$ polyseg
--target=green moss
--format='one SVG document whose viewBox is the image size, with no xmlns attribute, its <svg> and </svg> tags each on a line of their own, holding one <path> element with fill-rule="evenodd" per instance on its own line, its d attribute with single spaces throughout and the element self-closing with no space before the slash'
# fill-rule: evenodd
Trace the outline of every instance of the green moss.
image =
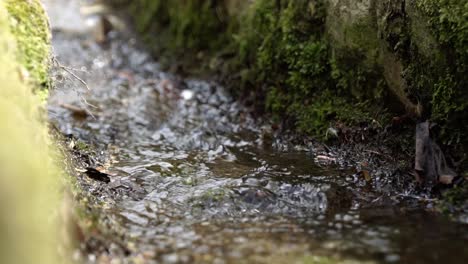
<svg viewBox="0 0 468 264">
<path fill-rule="evenodd" d="M 468 83 L 466 76 L 468 72 L 468 19 L 468 4 L 463 1 L 453 0 L 417 0 L 416 5 L 437 45 L 434 49 L 439 52 L 429 53 L 415 42 L 408 49 L 412 51 L 409 57 L 404 58 L 405 66 L 405 72 L 410 88 L 410 94 L 420 102 L 425 109 L 425 116 L 437 123 L 441 129 L 440 138 L 445 144 L 457 149 L 457 153 L 466 153 L 468 145 L 468 134 L 465 120 L 468 120 L 468 95 L 467 91 Z"/>
<path fill-rule="evenodd" d="M 459 67 L 466 63 L 468 57 L 468 52 L 467 48 L 468 42 L 468 3 L 456 0 L 418 0 L 417 5 L 428 18 L 429 25 L 431 26 L 440 45 L 451 48 L 449 52 L 453 53 L 458 57 L 454 57 Z"/>
<path fill-rule="evenodd" d="M 250 10 L 250 19 L 240 26 L 245 36 L 239 44 L 239 53 L 246 59 L 249 70 L 255 72 L 256 78 L 250 83 L 270 87 L 256 92 L 266 94 L 266 108 L 278 117 L 291 119 L 298 130 L 305 133 L 321 137 L 325 136 L 327 128 L 335 122 L 341 122 L 352 125 L 368 121 L 382 116 L 373 116 L 370 102 L 380 98 L 384 88 L 380 69 L 375 65 L 377 44 L 373 41 L 366 40 L 364 36 L 372 29 L 364 28 L 368 31 L 362 32 L 364 23 L 359 23 L 347 30 L 349 35 L 354 37 L 357 42 L 355 47 L 332 50 L 324 33 L 325 28 L 326 6 L 325 1 L 283 1 L 278 5 L 271 1 L 259 0 Z M 362 46 L 359 41 L 367 43 Z M 365 54 L 359 50 L 366 50 Z"/>
<path fill-rule="evenodd" d="M 222 49 L 224 44 L 229 43 L 229 36 L 230 28 L 235 27 L 235 23 L 228 23 L 230 16 L 227 10 L 227 5 L 229 1 L 213 1 L 195 0 L 173 1 L 151 0 L 139 0 L 127 3 L 130 7 L 130 11 L 135 17 L 135 24 L 138 31 L 144 34 L 146 40 L 150 47 L 157 56 L 163 54 L 173 59 L 180 59 L 187 63 L 194 65 L 201 66 L 197 62 L 203 59 L 207 60 Z M 191 56 L 191 60 L 183 60 L 187 55 Z"/>
<path fill-rule="evenodd" d="M 51 146 L 47 131 L 47 127 L 41 114 L 40 101 L 37 96 L 32 93 L 33 87 L 20 78 L 20 69 L 22 61 L 18 61 L 16 45 L 21 39 L 17 32 L 13 32 L 10 24 L 11 20 L 4 6 L 4 2 L 0 0 L 0 45 L 2 49 L 0 53 L 0 82 L 3 86 L 0 90 L 0 152 L 0 234 L 0 263 L 67 263 L 59 258 L 57 252 L 58 246 L 57 211 L 59 204 L 59 177 L 60 172 L 52 158 L 54 151 Z M 11 10 L 19 11 L 15 15 L 16 19 L 27 21 L 32 18 L 29 13 L 22 13 L 16 8 L 27 1 L 9 1 Z"/>
<path fill-rule="evenodd" d="M 227 195 L 227 191 L 225 189 L 219 188 L 221 189 L 210 189 L 203 193 L 201 197 L 200 196 L 200 200 L 207 201 L 215 201 L 215 202 L 223 200 Z"/>
<path fill-rule="evenodd" d="M 442 197 L 443 198 L 438 205 L 439 209 L 446 214 L 456 214 L 463 211 L 467 207 L 468 203 L 468 184 L 463 184 L 462 186 L 458 186 L 445 192 Z M 465 173 L 465 178 L 467 175 Z"/>
<path fill-rule="evenodd" d="M 286 119 L 301 131 L 309 134 L 323 136 L 329 125 L 334 122 L 342 122 L 352 124 L 370 120 L 369 102 L 376 100 L 382 96 L 384 88 L 380 70 L 376 65 L 376 41 L 367 39 L 367 32 L 376 30 L 363 22 L 347 28 L 347 34 L 356 40 L 356 45 L 351 52 L 347 50 L 331 50 L 325 31 L 327 4 L 322 0 L 279 1 L 259 0 L 232 11 L 230 7 L 234 1 L 221 1 L 217 2 L 188 0 L 177 4 L 141 0 L 130 3 L 133 13 L 144 14 L 136 17 L 137 28 L 150 40 L 151 46 L 159 47 L 157 53 L 166 51 L 198 54 L 188 58 L 197 61 L 203 61 L 203 57 L 209 58 L 206 63 L 229 79 L 233 93 L 239 95 L 248 95 L 252 104 L 262 107 L 279 119 Z M 224 63 L 219 63 L 215 55 L 222 56 Z M 369 51 L 363 56 L 359 53 L 363 50 Z M 239 76 L 233 80 L 232 76 Z"/>
<path fill-rule="evenodd" d="M 137 0 L 130 3 L 138 28 L 158 54 L 178 54 L 178 61 L 192 68 L 219 72 L 234 95 L 246 98 L 245 102 L 270 112 L 276 120 L 285 120 L 300 131 L 313 135 L 323 136 L 327 128 L 337 122 L 354 125 L 375 120 L 382 124 L 388 121 L 389 111 L 394 115 L 401 115 L 405 110 L 417 117 L 420 113 L 420 105 L 424 110 L 420 119 L 428 118 L 440 124 L 443 143 L 455 145 L 466 153 L 467 138 L 466 129 L 462 124 L 468 119 L 467 112 L 468 97 L 466 77 L 468 56 L 467 29 L 468 6 L 464 1 L 452 0 L 419 0 L 402 5 L 390 0 L 374 1 L 358 6 L 352 1 L 302 0 L 257 0 L 252 2 L 231 0 L 215 1 L 189 0 L 173 2 Z M 236 8 L 232 8 L 233 3 L 246 3 Z"/>
<path fill-rule="evenodd" d="M 89 145 L 86 143 L 82 141 L 78 140 L 75 144 L 75 149 L 79 151 L 89 151 L 91 149 Z"/>
<path fill-rule="evenodd" d="M 39 0 L 20 1 L 14 0 L 6 0 L 5 3 L 9 14 L 11 30 L 17 41 L 18 45 L 18 50 L 17 54 L 21 63 L 25 68 L 29 76 L 34 85 L 39 87 L 47 88 L 49 82 L 48 75 L 48 71 L 50 55 L 50 35 L 47 17 Z"/>
<path fill-rule="evenodd" d="M 377 29 L 370 16 L 365 16 L 356 21 L 350 22 L 341 21 L 339 25 L 333 25 L 341 29 L 338 37 L 333 35 L 331 42 L 333 42 L 332 47 L 333 52 L 330 57 L 330 63 L 332 68 L 331 77 L 336 81 L 336 86 L 344 92 L 350 93 L 354 98 L 366 100 L 371 99 L 381 99 L 387 88 L 385 81 L 382 77 L 383 73 L 382 65 L 379 38 L 370 36 L 377 36 Z M 338 20 L 341 18 L 333 17 L 329 18 Z"/>
<path fill-rule="evenodd" d="M 209 206 L 209 204 L 222 202 L 224 200 L 228 198 L 229 198 L 229 191 L 226 189 L 220 188 L 216 189 L 212 188 L 214 189 L 209 189 L 207 190 L 199 196 L 197 197 L 192 197 L 189 202 L 194 204 L 193 205 L 200 208 L 204 208 L 205 206 Z"/>
</svg>

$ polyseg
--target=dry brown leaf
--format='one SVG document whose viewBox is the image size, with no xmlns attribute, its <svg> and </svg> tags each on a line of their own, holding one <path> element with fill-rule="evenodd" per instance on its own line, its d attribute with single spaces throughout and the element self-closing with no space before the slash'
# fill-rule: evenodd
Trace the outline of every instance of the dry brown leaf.
<svg viewBox="0 0 468 264">
<path fill-rule="evenodd" d="M 61 104 L 60 106 L 65 109 L 70 111 L 75 118 L 84 119 L 88 117 L 88 114 L 86 110 L 73 105 L 67 104 Z"/>
</svg>

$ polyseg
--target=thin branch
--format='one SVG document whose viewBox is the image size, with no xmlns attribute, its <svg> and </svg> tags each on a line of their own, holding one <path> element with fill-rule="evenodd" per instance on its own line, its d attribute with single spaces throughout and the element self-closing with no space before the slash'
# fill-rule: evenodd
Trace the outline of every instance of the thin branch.
<svg viewBox="0 0 468 264">
<path fill-rule="evenodd" d="M 87 90 L 91 90 L 86 82 L 72 71 L 75 70 L 79 71 L 78 70 L 70 67 L 65 66 L 60 63 L 56 57 L 54 57 L 53 60 L 54 62 L 57 66 L 65 71 L 71 75 L 86 87 Z"/>
<path fill-rule="evenodd" d="M 83 69 L 79 69 L 71 67 L 66 66 L 62 64 L 59 64 L 59 67 L 73 71 L 88 73 L 90 72 L 88 71 Z"/>
<path fill-rule="evenodd" d="M 91 90 L 87 83 L 81 78 L 76 74 L 72 71 L 88 72 L 86 70 L 78 69 L 66 66 L 59 62 L 59 61 L 54 55 L 52 58 L 52 63 L 57 67 L 65 71 L 66 72 L 81 83 L 89 91 Z M 98 109 L 98 107 L 88 102 L 86 98 L 83 96 L 82 92 L 77 89 L 76 90 L 74 86 L 72 89 L 76 92 L 80 100 L 80 103 L 84 105 L 84 109 L 92 118 L 96 120 L 95 116 L 86 106 Z"/>
</svg>

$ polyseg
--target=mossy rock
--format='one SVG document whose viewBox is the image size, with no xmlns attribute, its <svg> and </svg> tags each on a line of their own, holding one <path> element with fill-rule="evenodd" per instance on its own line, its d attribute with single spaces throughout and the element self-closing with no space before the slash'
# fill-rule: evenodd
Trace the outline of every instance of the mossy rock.
<svg viewBox="0 0 468 264">
<path fill-rule="evenodd" d="M 34 1 L 0 1 L 0 48 L 0 82 L 3 86 L 0 90 L 0 168 L 0 234 L 0 263 L 67 263 L 58 257 L 58 220 L 56 216 L 60 202 L 59 194 L 60 172 L 53 159 L 55 153 L 51 146 L 46 123 L 44 118 L 40 99 L 32 92 L 36 87 L 30 82 L 25 80 L 21 68 L 44 63 L 44 57 L 40 56 L 31 58 L 26 62 L 21 49 L 26 33 L 11 24 L 15 19 L 36 28 L 42 27 L 32 23 L 37 20 L 36 13 L 30 13 L 28 9 L 23 9 L 19 6 L 28 5 Z M 42 10 L 42 20 L 46 19 Z M 12 10 L 16 13 L 7 13 Z"/>
<path fill-rule="evenodd" d="M 177 53 L 179 61 L 191 68 L 207 70 L 221 75 L 233 93 L 251 104 L 272 114 L 274 118 L 305 133 L 320 137 L 324 136 L 328 127 L 336 122 L 352 126 L 367 122 L 388 123 L 390 116 L 409 115 L 414 121 L 429 119 L 440 125 L 440 141 L 467 154 L 468 136 L 466 124 L 468 99 L 467 79 L 468 4 L 457 0 L 418 0 L 414 1 L 392 0 L 284 0 L 272 1 L 268 0 L 244 1 L 213 1 L 189 0 L 175 3 L 158 1 L 137 0 L 128 2 L 139 30 L 160 55 Z"/>
<path fill-rule="evenodd" d="M 426 25 L 435 42 L 431 39 L 422 45 L 418 44 L 417 39 L 411 43 L 411 56 L 405 60 L 406 72 L 411 83 L 412 91 L 417 94 L 426 105 L 428 116 L 440 125 L 442 138 L 445 144 L 450 145 L 466 153 L 468 145 L 468 137 L 466 120 L 468 120 L 468 81 L 466 77 L 468 70 L 468 2 L 454 0 L 418 0 L 413 4 L 421 16 L 425 18 Z M 428 52 L 428 48 L 433 48 L 436 52 Z"/>
<path fill-rule="evenodd" d="M 142 0 L 130 2 L 130 8 L 134 14 L 141 14 L 135 20 L 138 29 L 149 41 L 151 47 L 156 46 L 157 54 L 173 54 L 179 52 L 178 58 L 185 57 L 196 61 L 197 67 L 214 70 L 229 79 L 232 92 L 243 97 L 259 109 L 265 109 L 279 120 L 286 120 L 302 132 L 323 137 L 331 122 L 340 121 L 355 124 L 382 117 L 380 109 L 375 108 L 374 114 L 368 114 L 369 102 L 382 95 L 382 82 L 378 79 L 381 71 L 371 57 L 367 59 L 356 51 L 352 56 L 346 58 L 335 56 L 339 53 L 333 51 L 326 35 L 327 2 L 319 0 L 281 1 L 260 0 L 250 3 L 239 1 L 186 1 L 176 4 Z M 368 65 L 356 68 L 357 62 L 352 65 L 347 63 L 356 59 L 369 61 Z M 207 57 L 205 66 L 199 66 L 204 57 Z M 352 79 L 358 73 L 360 78 Z M 186 54 L 198 54 L 190 57 Z M 218 57 L 224 62 L 219 63 Z M 197 20 L 204 17 L 202 21 Z"/>
<path fill-rule="evenodd" d="M 6 0 L 5 5 L 9 14 L 9 18 L 11 30 L 17 42 L 17 55 L 21 64 L 24 68 L 22 71 L 23 78 L 29 79 L 35 87 L 44 88 L 48 88 L 49 84 L 48 72 L 50 64 L 51 34 L 48 19 L 40 0 Z"/>
</svg>

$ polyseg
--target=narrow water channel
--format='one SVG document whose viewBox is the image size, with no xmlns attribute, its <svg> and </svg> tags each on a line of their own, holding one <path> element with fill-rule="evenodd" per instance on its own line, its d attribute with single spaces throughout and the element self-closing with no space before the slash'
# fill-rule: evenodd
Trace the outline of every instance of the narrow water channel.
<svg viewBox="0 0 468 264">
<path fill-rule="evenodd" d="M 95 22 L 97 18 L 80 16 L 80 2 L 75 0 L 46 0 L 53 30 L 53 46 L 57 59 L 63 67 L 54 70 L 55 88 L 51 94 L 48 108 L 51 122 L 63 133 L 96 149 L 96 157 L 89 157 L 91 166 L 102 166 L 109 175 L 110 182 L 97 181 L 83 175 L 78 182 L 81 188 L 100 205 L 100 218 L 111 239 L 103 249 L 89 250 L 83 260 L 90 263 L 328 263 L 320 256 L 347 263 L 468 263 L 468 230 L 466 225 L 456 223 L 427 209 L 427 203 L 397 196 L 385 196 L 361 179 L 357 179 L 353 170 L 332 162 L 334 158 L 316 159 L 322 150 L 310 145 L 293 145 L 277 139 L 268 122 L 255 119 L 221 87 L 214 82 L 183 78 L 165 73 L 131 32 L 111 32 L 107 45 L 99 45 L 94 40 L 87 25 Z M 70 106 L 88 109 L 92 114 L 80 119 L 70 111 Z M 78 78 L 71 76 L 70 71 L 80 77 L 90 90 Z"/>
</svg>

